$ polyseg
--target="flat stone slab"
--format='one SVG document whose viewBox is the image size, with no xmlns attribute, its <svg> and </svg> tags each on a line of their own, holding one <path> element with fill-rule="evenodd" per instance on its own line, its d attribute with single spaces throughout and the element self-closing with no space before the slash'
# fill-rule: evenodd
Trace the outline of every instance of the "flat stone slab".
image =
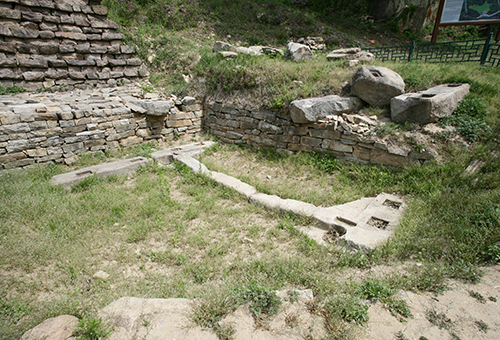
<svg viewBox="0 0 500 340">
<path fill-rule="evenodd" d="M 452 114 L 457 107 L 459 102 L 469 93 L 470 89 L 469 84 L 444 84 L 433 87 L 427 90 L 416 93 L 408 93 L 397 96 L 390 100 L 391 112 L 391 120 L 399 122 L 412 122 L 422 124 L 426 124 L 435 122 L 441 118 Z"/>
<path fill-rule="evenodd" d="M 144 157 L 133 157 L 135 158 L 126 159 L 113 162 L 105 163 L 84 168 L 59 175 L 53 176 L 50 183 L 54 185 L 59 185 L 68 190 L 70 190 L 72 185 L 76 184 L 88 177 L 93 176 L 105 177 L 111 175 L 131 174 L 135 172 L 139 166 L 146 165 L 151 161 Z"/>
<path fill-rule="evenodd" d="M 349 113 L 362 109 L 363 103 L 358 97 L 342 97 L 335 95 L 329 96 L 316 98 L 310 98 L 292 101 L 290 105 L 290 114 L 293 122 L 298 124 L 307 123 L 313 123 L 321 119 L 331 116 L 340 115 L 344 113 Z"/>
<path fill-rule="evenodd" d="M 80 182 L 87 177 L 95 175 L 101 177 L 105 177 L 110 175 L 131 174 L 135 172 L 139 166 L 146 165 L 153 160 L 143 157 L 137 157 L 133 158 L 127 159 L 92 166 L 54 176 L 51 180 L 52 185 L 60 185 L 70 191 L 71 186 Z M 176 158 L 189 166 L 193 171 L 200 170 L 205 174 L 209 173 L 207 168 L 193 158 L 199 156 L 205 149 L 214 144 L 215 142 L 207 141 L 158 151 L 151 154 L 152 159 L 156 160 L 163 164 L 172 162 Z"/>
<path fill-rule="evenodd" d="M 193 157 L 197 157 L 207 148 L 215 144 L 215 142 L 209 141 L 194 143 L 158 151 L 152 153 L 151 157 L 161 163 L 166 164 L 170 163 L 174 160 L 174 156 L 181 155 L 181 154 L 186 155 Z"/>
</svg>

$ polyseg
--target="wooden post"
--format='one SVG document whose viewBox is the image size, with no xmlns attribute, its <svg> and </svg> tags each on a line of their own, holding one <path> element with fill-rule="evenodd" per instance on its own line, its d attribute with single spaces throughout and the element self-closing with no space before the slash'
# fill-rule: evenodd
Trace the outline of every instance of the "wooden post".
<svg viewBox="0 0 500 340">
<path fill-rule="evenodd" d="M 446 0 L 440 0 L 440 2 L 436 19 L 432 37 L 431 42 L 434 43 L 437 41 L 438 27 L 439 29 L 442 14 L 443 12 L 445 1 Z"/>
</svg>

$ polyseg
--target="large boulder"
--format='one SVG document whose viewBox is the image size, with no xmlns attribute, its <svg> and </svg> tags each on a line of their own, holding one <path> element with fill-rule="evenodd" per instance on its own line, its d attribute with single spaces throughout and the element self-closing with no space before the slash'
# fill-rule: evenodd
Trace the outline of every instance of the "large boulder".
<svg viewBox="0 0 500 340">
<path fill-rule="evenodd" d="M 292 42 L 290 42 L 287 46 L 286 52 L 285 53 L 285 57 L 288 58 L 293 61 L 304 60 L 311 60 L 313 55 L 310 48 L 306 45 L 301 44 Z"/>
<path fill-rule="evenodd" d="M 397 73 L 385 67 L 365 65 L 358 68 L 355 72 L 352 79 L 352 86 L 351 93 L 373 106 L 377 106 L 382 107 L 390 104 L 390 99 L 404 93 L 405 84 L 401 76 Z"/>
<path fill-rule="evenodd" d="M 290 111 L 291 117 L 294 123 L 302 124 L 305 123 L 313 123 L 323 118 L 344 113 L 350 113 L 359 110 L 363 104 L 359 98 L 353 97 L 342 97 L 335 95 L 329 96 L 318 98 L 311 98 L 293 101 L 290 105 Z"/>
<path fill-rule="evenodd" d="M 391 106 L 391 120 L 399 122 L 405 122 L 407 121 L 422 124 L 426 124 L 436 122 L 437 120 L 453 113 L 459 103 L 469 91 L 470 87 L 469 84 L 443 84 L 421 92 L 405 94 L 392 98 L 390 102 Z"/>
</svg>

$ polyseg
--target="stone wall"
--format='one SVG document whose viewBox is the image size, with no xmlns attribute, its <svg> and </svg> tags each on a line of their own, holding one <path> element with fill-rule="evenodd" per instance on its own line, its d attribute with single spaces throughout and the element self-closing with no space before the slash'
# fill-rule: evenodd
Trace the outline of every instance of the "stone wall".
<svg viewBox="0 0 500 340">
<path fill-rule="evenodd" d="M 289 114 L 279 112 L 240 108 L 218 102 L 206 102 L 205 107 L 204 127 L 212 134 L 217 136 L 222 142 L 247 144 L 257 147 L 272 147 L 281 152 L 294 151 L 318 151 L 331 154 L 338 159 L 365 163 L 386 164 L 401 166 L 409 164 L 419 164 L 425 160 L 434 159 L 433 155 L 427 152 L 416 152 L 411 149 L 366 133 L 368 129 L 363 123 L 352 125 L 346 120 L 327 121 L 311 124 L 294 124 Z"/>
<path fill-rule="evenodd" d="M 159 98 L 147 98 L 138 87 L 128 86 L 120 88 L 106 88 L 44 94 L 32 94 L 24 93 L 13 96 L 0 96 L 0 170 L 24 167 L 40 163 L 61 163 L 70 164 L 75 161 L 76 155 L 87 152 L 111 150 L 150 141 L 171 139 L 183 134 L 195 133 L 201 130 L 202 105 L 193 98 L 187 96 L 183 101 L 163 100 Z"/>
<path fill-rule="evenodd" d="M 32 90 L 43 87 L 60 86 L 64 88 L 83 87 L 85 83 L 114 85 L 132 78 L 149 75 L 147 70 L 140 59 L 134 57 L 134 47 L 122 45 L 123 34 L 116 32 L 117 24 L 107 18 L 107 8 L 97 0 L 0 0 L 0 84 L 4 86 L 19 86 Z"/>
</svg>

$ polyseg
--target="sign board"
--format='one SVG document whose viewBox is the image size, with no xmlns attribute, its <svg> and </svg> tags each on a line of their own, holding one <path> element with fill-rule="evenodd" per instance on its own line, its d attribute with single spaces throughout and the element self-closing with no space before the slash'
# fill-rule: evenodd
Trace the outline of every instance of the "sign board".
<svg viewBox="0 0 500 340">
<path fill-rule="evenodd" d="M 441 24 L 460 24 L 464 23 L 477 24 L 485 24 L 490 23 L 487 21 L 494 21 L 498 22 L 500 19 L 500 0 L 446 0 L 444 6 L 441 18 Z"/>
<path fill-rule="evenodd" d="M 500 0 L 440 0 L 438 12 L 431 41 L 436 43 L 439 26 L 468 25 L 475 25 L 500 23 Z M 500 37 L 500 29 L 499 29 L 496 37 L 496 41 L 499 41 Z"/>
</svg>

